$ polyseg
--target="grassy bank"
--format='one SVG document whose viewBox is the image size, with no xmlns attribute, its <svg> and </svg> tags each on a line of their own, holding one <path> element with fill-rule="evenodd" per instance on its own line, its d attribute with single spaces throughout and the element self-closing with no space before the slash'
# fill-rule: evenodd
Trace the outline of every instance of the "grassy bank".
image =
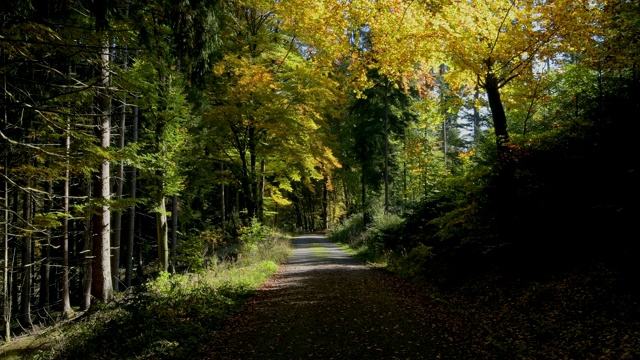
<svg viewBox="0 0 640 360">
<path fill-rule="evenodd" d="M 278 265 L 285 260 L 290 251 L 290 242 L 287 237 L 270 233 L 264 240 L 253 244 L 240 253 L 236 261 L 224 261 L 211 265 L 197 273 L 174 274 L 162 273 L 144 285 L 117 295 L 115 300 L 109 304 L 98 306 L 72 320 L 16 340 L 0 349 L 0 359 L 10 359 L 184 359 L 198 357 L 202 352 L 201 344 L 208 342 L 222 323 L 230 317 L 244 300 L 259 288 L 278 269 Z"/>
</svg>

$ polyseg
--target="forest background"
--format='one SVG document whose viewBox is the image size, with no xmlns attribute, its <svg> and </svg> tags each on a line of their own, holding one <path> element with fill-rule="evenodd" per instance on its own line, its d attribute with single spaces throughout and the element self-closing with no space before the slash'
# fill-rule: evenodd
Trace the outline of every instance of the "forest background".
<svg viewBox="0 0 640 360">
<path fill-rule="evenodd" d="M 638 161 L 635 155 L 640 113 L 640 5 L 633 1 L 506 0 L 502 1 L 407 0 L 299 2 L 294 0 L 140 1 L 10 1 L 0 4 L 1 137 L 3 332 L 6 341 L 23 329 L 64 319 L 97 303 L 109 303 L 117 293 L 153 278 L 201 271 L 223 261 L 234 261 L 270 242 L 269 228 L 294 233 L 331 229 L 333 238 L 357 249 L 361 255 L 409 278 L 432 281 L 439 288 L 478 292 L 478 279 L 491 282 L 537 281 L 580 268 L 588 281 L 597 273 L 614 277 L 618 302 L 632 302 L 637 291 L 636 239 L 638 212 Z M 607 349 L 625 357 L 640 338 L 638 309 L 624 317 L 631 325 L 609 339 Z M 508 355 L 519 350 L 516 339 L 493 342 Z"/>
</svg>

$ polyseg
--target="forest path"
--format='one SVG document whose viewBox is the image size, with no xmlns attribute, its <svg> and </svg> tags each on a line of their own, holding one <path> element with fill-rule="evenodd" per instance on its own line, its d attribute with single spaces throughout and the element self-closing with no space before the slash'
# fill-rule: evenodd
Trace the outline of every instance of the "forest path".
<svg viewBox="0 0 640 360">
<path fill-rule="evenodd" d="M 367 267 L 352 258 L 321 235 L 306 235 L 294 239 L 294 251 L 284 266 L 241 310 L 229 323 L 227 327 L 216 333 L 214 343 L 207 347 L 213 359 L 434 359 L 439 355 L 435 348 L 442 348 L 442 339 L 437 339 L 433 330 L 436 326 L 428 314 L 433 313 L 425 305 L 424 299 L 418 300 L 417 295 L 408 293 L 399 280 L 388 273 Z"/>
</svg>

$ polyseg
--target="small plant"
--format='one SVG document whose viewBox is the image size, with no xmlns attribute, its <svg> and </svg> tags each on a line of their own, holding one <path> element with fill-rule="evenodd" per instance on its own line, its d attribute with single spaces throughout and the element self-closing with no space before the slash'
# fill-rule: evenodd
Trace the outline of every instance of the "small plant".
<svg viewBox="0 0 640 360">
<path fill-rule="evenodd" d="M 256 250 L 259 244 L 265 240 L 268 236 L 270 232 L 270 229 L 261 224 L 256 218 L 252 218 L 248 227 L 244 227 L 240 230 L 239 243 L 240 241 L 241 250 L 240 248 L 241 253 L 250 252 Z"/>
</svg>

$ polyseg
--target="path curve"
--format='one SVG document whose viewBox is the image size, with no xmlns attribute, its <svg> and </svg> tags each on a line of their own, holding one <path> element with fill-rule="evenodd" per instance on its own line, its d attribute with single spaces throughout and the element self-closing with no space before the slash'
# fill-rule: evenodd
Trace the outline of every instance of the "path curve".
<svg viewBox="0 0 640 360">
<path fill-rule="evenodd" d="M 382 271 L 363 266 L 321 235 L 305 235 L 294 239 L 292 254 L 284 266 L 241 310 L 229 323 L 227 327 L 214 335 L 214 343 L 210 345 L 210 359 L 438 359 L 438 353 L 433 347 L 435 332 L 431 329 L 435 326 L 426 315 L 423 303 L 404 293 L 396 278 Z"/>
</svg>

